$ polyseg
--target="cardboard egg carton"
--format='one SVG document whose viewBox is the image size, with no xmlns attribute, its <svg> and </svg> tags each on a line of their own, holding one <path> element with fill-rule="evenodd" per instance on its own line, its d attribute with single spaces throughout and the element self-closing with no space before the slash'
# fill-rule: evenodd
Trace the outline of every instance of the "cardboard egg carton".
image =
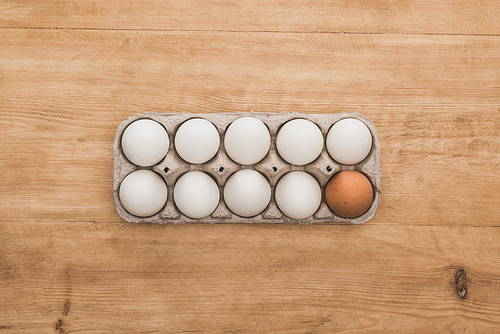
<svg viewBox="0 0 500 334">
<path fill-rule="evenodd" d="M 268 113 L 254 112 L 201 114 L 183 113 L 156 113 L 149 112 L 128 117 L 120 124 L 116 132 L 114 143 L 114 172 L 113 193 L 117 211 L 124 220 L 136 223 L 307 223 L 343 223 L 362 224 L 373 218 L 380 203 L 381 183 L 380 160 L 380 145 L 377 131 L 373 123 L 366 117 L 358 113 L 312 114 L 286 113 Z M 297 118 L 310 120 L 319 127 L 325 139 L 330 128 L 335 122 L 345 118 L 355 118 L 366 124 L 372 135 L 372 147 L 368 156 L 361 162 L 355 165 L 342 165 L 333 160 L 328 153 L 325 144 L 319 157 L 310 164 L 302 166 L 291 165 L 280 157 L 276 148 L 276 136 L 280 127 L 288 121 Z M 324 188 L 330 177 L 341 170 L 358 170 L 368 177 L 373 186 L 374 196 L 371 206 L 363 215 L 350 219 L 336 216 L 325 203 Z M 129 214 L 122 205 L 119 198 L 119 188 L 122 181 L 129 173 L 141 169 L 155 170 L 165 181 L 168 188 L 168 201 L 159 213 L 145 218 Z M 223 188 L 226 181 L 232 174 L 241 169 L 253 169 L 262 173 L 270 183 L 272 191 L 270 205 L 260 214 L 251 218 L 241 217 L 231 212 L 224 203 Z M 152 119 L 163 125 L 168 132 L 170 145 L 167 155 L 160 163 L 150 167 L 140 167 L 133 164 L 125 157 L 121 147 L 121 137 L 126 127 L 137 119 Z M 271 137 L 271 147 L 266 157 L 256 165 L 243 166 L 236 163 L 229 158 L 224 149 L 224 132 L 233 121 L 244 116 L 250 116 L 259 119 L 268 127 Z M 308 218 L 299 220 L 287 217 L 279 209 L 275 202 L 274 193 L 275 186 L 281 177 L 290 171 L 304 171 L 311 174 L 319 182 L 322 193 L 321 205 L 314 215 Z M 218 207 L 210 216 L 200 219 L 189 218 L 181 213 L 174 204 L 173 191 L 176 180 L 187 171 L 201 171 L 207 173 L 216 180 L 220 190 L 220 201 Z M 181 159 L 174 147 L 174 137 L 179 126 L 185 121 L 192 118 L 201 118 L 212 122 L 218 130 L 221 137 L 219 151 L 210 161 L 202 164 L 190 164 Z"/>
</svg>

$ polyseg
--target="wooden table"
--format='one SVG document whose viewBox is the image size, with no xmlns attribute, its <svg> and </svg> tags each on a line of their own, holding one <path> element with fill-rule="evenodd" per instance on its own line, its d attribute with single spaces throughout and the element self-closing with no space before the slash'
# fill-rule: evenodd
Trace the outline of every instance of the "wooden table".
<svg viewBox="0 0 500 334">
<path fill-rule="evenodd" d="M 0 333 L 179 333 L 208 332 L 255 333 L 386 333 L 500 333 L 500 3 L 496 0 L 472 1 L 419 0 L 397 1 L 272 1 L 48 0 L 40 1 L 1 0 L 0 10 Z M 139 225 L 123 222 L 116 213 L 112 196 L 113 138 L 118 124 L 129 115 L 146 112 L 245 112 L 249 111 L 325 113 L 360 112 L 375 122 L 381 139 L 382 202 L 374 219 L 363 225 L 202 225 Z"/>
</svg>

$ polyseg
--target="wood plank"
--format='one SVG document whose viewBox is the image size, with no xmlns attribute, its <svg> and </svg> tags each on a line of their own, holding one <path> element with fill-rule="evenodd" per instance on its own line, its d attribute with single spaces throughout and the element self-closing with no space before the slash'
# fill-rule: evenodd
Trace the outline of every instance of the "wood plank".
<svg viewBox="0 0 500 334">
<path fill-rule="evenodd" d="M 169 30 L 270 31 L 381 33 L 468 34 L 500 34 L 500 4 L 497 0 L 465 1 L 433 0 L 382 1 L 351 0 L 329 1 L 316 0 L 304 1 L 274 0 L 240 1 L 218 0 L 214 1 L 156 0 L 122 0 L 118 1 L 96 0 L 91 1 L 73 0 L 46 0 L 42 1 L 16 0 L 5 0 L 0 3 L 0 27 L 84 28 L 97 29 L 144 29 Z"/>
<path fill-rule="evenodd" d="M 496 333 L 500 325 L 500 243 L 500 228 L 476 227 L 407 227 L 372 225 L 352 226 L 258 225 L 142 225 L 114 223 L 102 224 L 79 222 L 47 223 L 1 222 L 0 227 L 0 333 L 66 333 L 79 332 L 92 333 L 113 332 L 128 333 L 179 332 L 297 333 L 368 332 L 455 333 L 459 332 Z M 456 272 L 462 266 L 467 272 L 467 295 L 461 300 L 454 290 Z"/>
<path fill-rule="evenodd" d="M 379 131 L 382 148 L 381 168 L 383 173 L 382 202 L 373 224 L 468 225 L 498 226 L 500 182 L 497 171 L 500 166 L 500 37 L 311 34 L 89 31 L 0 29 L 0 174 L 0 216 L 3 221 L 121 221 L 115 211 L 112 195 L 112 143 L 117 125 L 129 115 L 148 111 L 165 112 L 211 112 L 254 111 L 314 113 L 360 112 L 373 120 Z"/>
</svg>

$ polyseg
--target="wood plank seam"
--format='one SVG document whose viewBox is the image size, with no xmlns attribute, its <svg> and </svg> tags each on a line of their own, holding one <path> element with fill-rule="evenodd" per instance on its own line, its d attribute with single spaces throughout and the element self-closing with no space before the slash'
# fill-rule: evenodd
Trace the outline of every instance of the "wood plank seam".
<svg viewBox="0 0 500 334">
<path fill-rule="evenodd" d="M 111 28 L 74 27 L 12 27 L 2 26 L 0 29 L 14 29 L 37 30 L 65 30 L 88 31 L 101 31 L 146 32 L 177 32 L 181 33 L 190 32 L 196 33 L 203 32 L 209 33 L 213 32 L 224 33 L 265 33 L 288 34 L 334 34 L 357 35 L 383 35 L 396 36 L 400 35 L 417 36 L 464 36 L 493 37 L 500 37 L 500 34 L 470 33 L 430 33 L 392 32 L 373 32 L 351 31 L 311 31 L 289 30 L 237 30 L 215 29 L 164 29 L 144 28 L 140 29 L 136 28 L 119 28 L 115 29 Z"/>
</svg>

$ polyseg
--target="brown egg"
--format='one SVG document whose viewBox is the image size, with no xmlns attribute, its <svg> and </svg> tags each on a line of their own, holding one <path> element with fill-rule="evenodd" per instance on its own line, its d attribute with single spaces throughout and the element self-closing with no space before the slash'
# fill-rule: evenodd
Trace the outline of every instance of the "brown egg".
<svg viewBox="0 0 500 334">
<path fill-rule="evenodd" d="M 325 187 L 325 199 L 328 206 L 336 215 L 346 218 L 354 218 L 362 215 L 369 209 L 373 200 L 373 189 L 371 183 L 365 175 L 357 171 L 345 170 L 337 173 L 332 176 Z"/>
</svg>

